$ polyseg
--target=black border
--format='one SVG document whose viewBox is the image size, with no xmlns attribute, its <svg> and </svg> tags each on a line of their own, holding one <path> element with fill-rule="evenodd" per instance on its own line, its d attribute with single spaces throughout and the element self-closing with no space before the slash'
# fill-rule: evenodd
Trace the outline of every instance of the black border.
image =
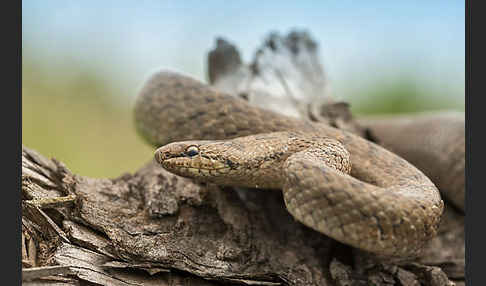
<svg viewBox="0 0 486 286">
<path fill-rule="evenodd" d="M 5 49 L 2 66 L 4 70 L 2 78 L 2 110 L 0 119 L 2 131 L 1 141 L 7 145 L 2 148 L 2 196 L 3 208 L 5 214 L 2 219 L 3 237 L 7 241 L 2 244 L 4 259 L 2 283 L 9 285 L 21 285 L 21 195 L 21 152 L 22 148 L 21 120 L 21 86 L 22 82 L 21 71 L 22 60 L 21 56 L 22 36 L 22 1 L 3 2 L 10 5 L 3 5 L 0 24 L 3 37 L 2 45 Z"/>
<path fill-rule="evenodd" d="M 480 214 L 475 213 L 476 209 L 473 205 L 473 197 L 476 197 L 476 205 L 486 202 L 484 199 L 477 199 L 477 196 L 482 193 L 478 190 L 473 194 L 472 180 L 471 141 L 472 125 L 473 121 L 472 116 L 472 97 L 471 90 L 472 74 L 471 70 L 472 44 L 471 25 L 472 19 L 471 12 L 472 12 L 470 0 L 466 0 L 465 3 L 465 102 L 466 110 L 465 114 L 466 146 L 466 159 L 465 173 L 466 183 L 466 208 L 465 231 L 465 250 L 466 248 L 465 259 L 466 266 L 465 273 L 465 279 L 466 285 L 472 285 L 473 277 L 473 265 L 479 268 L 477 263 L 472 263 L 473 255 L 472 256 L 473 248 L 472 237 L 475 236 L 477 241 L 486 241 L 486 240 L 483 234 L 481 238 L 478 238 L 479 231 L 473 227 L 473 220 L 480 220 Z M 481 255 L 475 254 L 477 260 L 480 264 Z M 483 276 L 477 274 L 477 278 Z M 483 269 L 482 265 L 478 265 Z M 476 282 L 480 283 L 476 278 Z M 477 162 L 479 158 L 475 160 Z M 486 281 L 486 279 L 480 279 Z"/>
</svg>

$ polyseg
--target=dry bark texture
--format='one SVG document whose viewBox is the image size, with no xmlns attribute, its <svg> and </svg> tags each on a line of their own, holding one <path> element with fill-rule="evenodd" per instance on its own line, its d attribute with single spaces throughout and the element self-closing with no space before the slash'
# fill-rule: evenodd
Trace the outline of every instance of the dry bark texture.
<svg viewBox="0 0 486 286">
<path fill-rule="evenodd" d="M 116 179 L 93 179 L 72 174 L 60 161 L 46 159 L 34 151 L 24 147 L 22 157 L 22 247 L 23 281 L 25 285 L 203 285 L 454 285 L 464 285 L 464 216 L 451 208 L 446 209 L 439 236 L 433 241 L 422 259 L 401 265 L 381 263 L 306 227 L 294 220 L 286 210 L 280 192 L 224 188 L 212 185 L 202 185 L 169 173 L 151 161 L 134 174 L 126 174 Z M 317 45 L 307 33 L 292 32 L 287 37 L 271 34 L 256 54 L 252 64 L 244 65 L 236 48 L 224 40 L 218 39 L 216 48 L 209 54 L 209 79 L 214 86 L 245 97 L 274 97 L 279 91 L 292 96 L 299 103 L 294 116 L 305 116 L 343 128 L 372 139 L 369 132 L 354 122 L 345 103 L 334 102 L 327 96 L 324 103 L 300 102 L 300 96 L 305 93 L 325 93 L 325 78 L 317 56 Z"/>
</svg>

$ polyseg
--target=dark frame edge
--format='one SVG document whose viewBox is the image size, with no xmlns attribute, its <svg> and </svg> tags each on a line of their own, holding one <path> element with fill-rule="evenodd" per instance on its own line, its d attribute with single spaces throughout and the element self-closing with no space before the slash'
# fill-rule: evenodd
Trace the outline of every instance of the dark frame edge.
<svg viewBox="0 0 486 286">
<path fill-rule="evenodd" d="M 471 0 L 466 0 L 465 3 L 465 102 L 466 110 L 465 114 L 466 146 L 466 166 L 465 170 L 466 184 L 466 223 L 465 227 L 466 233 L 465 246 L 466 252 L 465 263 L 466 267 L 465 272 L 465 277 L 466 285 L 472 285 L 473 277 L 472 265 L 473 267 L 472 258 L 473 260 L 472 251 L 472 242 L 473 220 L 479 218 L 473 214 L 474 207 L 472 206 L 473 192 L 472 188 L 471 151 L 471 144 L 472 112 L 472 105 L 471 101 L 472 97 L 471 92 L 471 55 L 472 57 L 471 48 Z M 478 195 L 477 191 L 474 196 Z"/>
</svg>

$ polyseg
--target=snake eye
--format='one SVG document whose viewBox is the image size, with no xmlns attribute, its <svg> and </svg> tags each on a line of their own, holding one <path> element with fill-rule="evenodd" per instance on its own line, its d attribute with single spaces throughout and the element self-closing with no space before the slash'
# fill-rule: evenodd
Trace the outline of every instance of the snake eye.
<svg viewBox="0 0 486 286">
<path fill-rule="evenodd" d="M 195 156 L 195 155 L 199 154 L 199 149 L 195 146 L 191 146 L 187 148 L 185 152 L 187 153 L 185 154 L 191 157 Z"/>
</svg>

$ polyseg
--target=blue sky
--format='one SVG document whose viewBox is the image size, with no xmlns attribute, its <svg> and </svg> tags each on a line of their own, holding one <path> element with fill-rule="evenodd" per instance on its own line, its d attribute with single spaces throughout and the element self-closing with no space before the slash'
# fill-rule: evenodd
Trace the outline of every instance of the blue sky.
<svg viewBox="0 0 486 286">
<path fill-rule="evenodd" d="M 355 92 L 363 87 L 386 82 L 402 77 L 414 78 L 419 84 L 418 88 L 426 88 L 464 100 L 465 54 L 465 12 L 464 1 L 118 1 L 68 0 L 58 1 L 22 0 L 23 57 L 40 58 L 50 63 L 65 63 L 95 66 L 107 76 L 124 82 L 128 87 L 129 94 L 134 95 L 145 78 L 153 71 L 162 68 L 179 70 L 205 80 L 206 54 L 214 45 L 215 36 L 224 36 L 239 47 L 245 61 L 251 60 L 251 56 L 268 32 L 275 31 L 286 33 L 292 28 L 307 29 L 320 45 L 320 56 L 335 93 L 344 95 Z"/>
</svg>

